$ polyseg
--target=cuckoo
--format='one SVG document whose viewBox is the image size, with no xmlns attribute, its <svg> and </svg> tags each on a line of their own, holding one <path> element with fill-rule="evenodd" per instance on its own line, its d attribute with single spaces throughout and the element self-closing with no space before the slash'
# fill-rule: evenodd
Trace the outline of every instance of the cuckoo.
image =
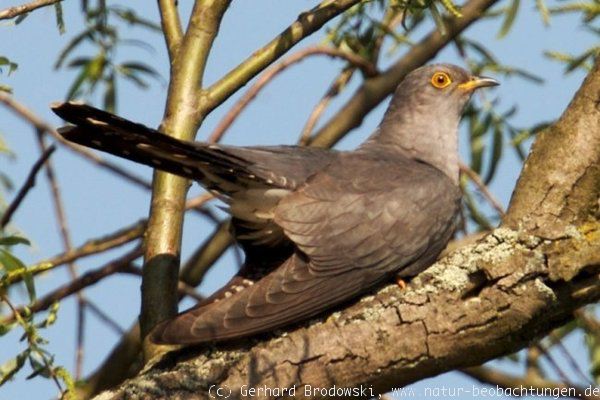
<svg viewBox="0 0 600 400">
<path fill-rule="evenodd" d="M 227 340 L 264 332 L 306 319 L 351 299 L 389 279 L 413 276 L 433 263 L 453 234 L 460 201 L 458 155 L 458 125 L 465 106 L 476 89 L 499 84 L 492 78 L 474 76 L 460 67 L 447 64 L 434 64 L 411 71 L 397 87 L 382 121 L 372 135 L 355 150 L 346 151 L 294 146 L 262 146 L 242 147 L 176 140 L 155 130 L 83 104 L 70 102 L 53 105 L 54 112 L 72 124 L 58 130 L 65 139 L 196 181 L 221 199 L 231 215 L 233 235 L 245 253 L 244 265 L 228 284 L 198 305 L 158 325 L 150 335 L 155 343 L 188 344 Z"/>
</svg>

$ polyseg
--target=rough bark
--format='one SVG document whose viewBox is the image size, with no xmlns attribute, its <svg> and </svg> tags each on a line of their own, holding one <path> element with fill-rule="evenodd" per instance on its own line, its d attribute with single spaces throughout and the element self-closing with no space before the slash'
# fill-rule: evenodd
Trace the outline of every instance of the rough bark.
<svg viewBox="0 0 600 400">
<path fill-rule="evenodd" d="M 287 331 L 217 347 L 189 349 L 170 353 L 136 377 L 97 397 L 103 399 L 199 399 L 216 397 L 215 389 L 220 386 L 230 398 L 271 398 L 283 395 L 272 390 L 296 387 L 296 395 L 311 398 L 324 397 L 319 392 L 306 396 L 305 388 L 362 387 L 364 398 L 456 368 L 477 365 L 494 358 L 514 352 L 572 318 L 573 310 L 600 299 L 600 224 L 599 220 L 600 156 L 600 61 L 592 71 L 559 121 L 538 137 L 519 180 L 504 225 L 481 240 L 451 253 L 414 279 L 405 291 L 392 284 L 345 308 Z M 253 393 L 241 390 L 251 388 L 261 391 Z"/>
</svg>

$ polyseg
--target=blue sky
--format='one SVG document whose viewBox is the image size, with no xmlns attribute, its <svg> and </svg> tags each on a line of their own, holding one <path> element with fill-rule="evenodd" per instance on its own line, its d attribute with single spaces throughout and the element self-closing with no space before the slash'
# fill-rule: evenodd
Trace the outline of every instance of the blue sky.
<svg viewBox="0 0 600 400">
<path fill-rule="evenodd" d="M 502 85 L 488 96 L 500 98 L 499 111 L 516 105 L 520 108 L 513 122 L 525 128 L 541 121 L 557 118 L 568 103 L 585 75 L 579 71 L 565 77 L 562 65 L 548 60 L 541 53 L 545 50 L 555 50 L 577 54 L 595 43 L 595 38 L 584 30 L 576 16 L 553 17 L 550 27 L 544 27 L 531 2 L 522 2 L 521 11 L 510 34 L 500 41 L 496 37 L 501 21 L 480 22 L 468 30 L 467 35 L 485 44 L 505 63 L 526 68 L 545 79 L 545 85 L 536 85 L 516 78 L 501 79 Z M 50 102 L 63 99 L 74 77 L 73 70 L 52 70 L 57 54 L 82 27 L 78 1 L 64 2 L 66 33 L 61 36 L 56 29 L 54 11 L 50 8 L 36 11 L 18 26 L 0 24 L 0 54 L 19 64 L 19 69 L 10 76 L 0 73 L 0 81 L 13 87 L 15 98 L 54 125 L 62 123 L 48 109 Z M 52 157 L 64 198 L 70 230 L 76 246 L 91 238 L 101 236 L 147 216 L 150 194 L 82 160 L 61 147 Z M 258 144 L 292 144 L 296 141 L 308 115 L 335 75 L 342 62 L 316 56 L 305 61 L 277 77 L 243 113 L 224 138 L 225 143 L 241 145 Z M 208 64 L 205 81 L 212 83 L 291 23 L 299 13 L 312 7 L 316 2 L 264 0 L 259 2 L 235 1 L 225 17 Z M 62 247 L 47 185 L 43 177 L 14 216 L 13 225 L 33 241 L 33 248 L 20 250 L 19 255 L 29 264 L 61 252 Z M 10 176 L 17 187 L 24 181 L 31 165 L 39 156 L 34 133 L 28 125 L 0 106 L 0 133 L 17 155 L 15 160 L 0 159 L 0 170 Z M 139 279 L 128 276 L 113 276 L 98 286 L 86 289 L 85 294 L 127 329 L 136 317 L 139 307 Z M 166 84 L 153 81 L 149 90 L 143 91 L 122 80 L 119 85 L 118 112 L 126 117 L 155 127 L 160 121 L 166 97 Z M 73 368 L 75 340 L 74 300 L 62 301 L 58 323 L 44 333 L 59 364 Z M 166 79 L 168 75 L 168 64 L 162 37 L 147 30 L 124 28 L 123 37 L 142 39 L 152 44 L 152 51 L 131 47 L 122 48 L 118 55 L 119 60 L 142 59 L 154 66 Z M 119 337 L 88 313 L 86 329 L 85 374 L 92 372 Z M 22 398 L 24 394 L 31 398 L 47 398 L 56 393 L 52 383 L 41 379 L 26 381 L 22 373 L 17 378 L 0 389 L 0 399 Z M 509 151 L 491 188 L 505 206 L 508 202 L 521 166 Z M 190 215 L 185 222 L 183 260 L 213 228 L 202 218 Z M 230 251 L 211 272 L 200 290 L 207 293 L 228 280 L 237 263 Z M 340 143 L 339 148 L 346 149 L 356 146 L 376 127 L 388 101 L 371 113 L 362 125 Z M 418 392 L 433 386 L 469 386 L 473 383 L 456 372 L 418 383 L 414 387 Z M 42 277 L 37 281 L 40 294 L 69 280 L 65 267 L 59 271 Z M 208 135 L 239 94 L 208 117 L 196 136 L 200 140 Z M 0 363 L 14 355 L 20 346 L 18 330 L 3 339 L 0 348 Z M 159 21 L 155 3 L 137 0 L 126 3 L 146 18 Z M 76 263 L 82 273 L 98 266 L 124 249 L 106 255 L 87 258 Z M 111 157 L 114 162 L 150 180 L 150 169 Z M 453 47 L 440 52 L 435 61 L 462 64 Z M 580 336 L 569 339 L 570 348 L 583 358 L 585 354 Z M 344 96 L 334 102 L 332 111 L 351 95 L 358 83 L 356 79 Z M 301 43 L 296 49 L 320 42 L 323 36 L 319 33 Z M 196 186 L 190 194 L 201 192 Z"/>
</svg>

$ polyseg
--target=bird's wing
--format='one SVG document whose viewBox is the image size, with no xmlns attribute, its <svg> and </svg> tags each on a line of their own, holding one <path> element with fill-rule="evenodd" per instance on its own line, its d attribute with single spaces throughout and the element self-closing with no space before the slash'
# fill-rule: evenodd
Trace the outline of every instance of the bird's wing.
<svg viewBox="0 0 600 400">
<path fill-rule="evenodd" d="M 53 110 L 65 120 L 75 125 L 60 128 L 59 133 L 67 140 L 103 151 L 181 176 L 198 181 L 209 190 L 217 195 L 228 204 L 237 238 L 245 248 L 252 247 L 259 249 L 265 246 L 272 248 L 278 246 L 285 240 L 279 227 L 272 221 L 273 211 L 279 201 L 302 183 L 313 173 L 336 157 L 336 153 L 324 150 L 288 146 L 270 147 L 236 147 L 179 140 L 163 134 L 156 130 L 81 103 L 67 102 L 54 105 Z"/>
<path fill-rule="evenodd" d="M 335 164 L 315 175 L 303 187 L 281 200 L 275 211 L 275 220 L 287 236 L 297 247 L 297 251 L 279 267 L 254 284 L 230 293 L 218 302 L 182 313 L 174 319 L 159 325 L 153 335 L 155 341 L 165 343 L 195 343 L 233 338 L 270 330 L 316 314 L 353 297 L 395 272 L 407 275 L 415 274 L 432 262 L 445 245 L 452 232 L 460 195 L 458 189 L 440 172 L 428 166 L 415 162 L 357 157 L 351 153 Z"/>
</svg>

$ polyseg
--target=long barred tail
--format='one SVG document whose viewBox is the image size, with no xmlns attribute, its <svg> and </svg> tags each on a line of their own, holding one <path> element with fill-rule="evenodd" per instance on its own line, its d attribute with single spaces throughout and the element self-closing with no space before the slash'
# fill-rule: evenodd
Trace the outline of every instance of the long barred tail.
<svg viewBox="0 0 600 400">
<path fill-rule="evenodd" d="M 52 104 L 53 111 L 63 119 L 73 124 L 61 128 L 57 131 L 67 140 L 81 145 L 99 150 L 187 178 L 210 184 L 218 176 L 217 180 L 233 180 L 236 173 L 246 173 L 247 161 L 228 153 L 216 145 L 178 140 L 156 130 L 84 104 L 72 102 Z"/>
</svg>

